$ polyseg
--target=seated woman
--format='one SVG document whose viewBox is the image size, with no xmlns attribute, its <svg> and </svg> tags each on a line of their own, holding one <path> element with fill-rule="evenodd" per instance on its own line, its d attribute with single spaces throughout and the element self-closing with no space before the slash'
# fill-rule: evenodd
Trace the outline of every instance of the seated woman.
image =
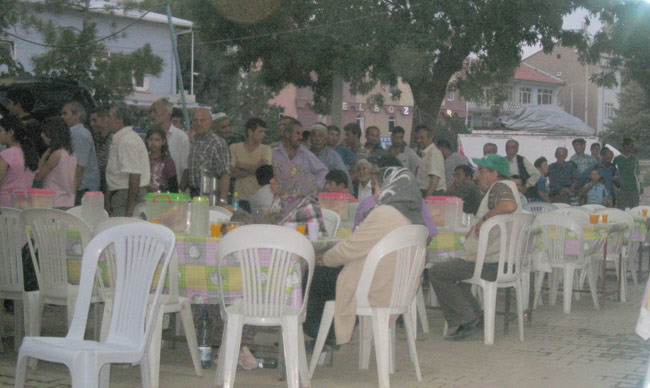
<svg viewBox="0 0 650 388">
<path fill-rule="evenodd" d="M 35 174 L 34 181 L 39 181 L 43 180 L 43 188 L 51 190 L 55 193 L 53 199 L 53 207 L 58 208 L 69 208 L 74 206 L 76 190 L 74 183 L 75 170 L 77 165 L 77 159 L 72 153 L 72 145 L 70 132 L 67 125 L 63 119 L 59 117 L 48 117 L 42 123 L 42 131 L 41 136 L 44 142 L 48 147 L 39 162 L 38 169 Z"/>
<path fill-rule="evenodd" d="M 380 190 L 376 193 L 377 205 L 368 215 L 353 233 L 324 254 L 321 265 L 317 266 L 314 272 L 307 308 L 306 320 L 303 325 L 305 334 L 311 337 L 317 336 L 322 314 L 326 301 L 336 299 L 335 322 L 336 344 L 349 343 L 355 324 L 355 293 L 366 257 L 374 245 L 389 233 L 405 225 L 416 224 L 424 225 L 422 214 L 422 198 L 415 182 L 415 177 L 405 168 L 390 167 L 379 171 Z M 377 268 L 375 277 L 369 297 L 370 304 L 379 306 L 387 304 L 390 298 L 394 260 L 383 260 Z M 330 332 L 329 344 L 333 343 Z"/>
<path fill-rule="evenodd" d="M 34 141 L 19 119 L 13 116 L 8 116 L 0 119 L 0 144 L 4 145 L 8 148 L 0 152 L 0 206 L 5 207 L 10 207 L 11 203 L 10 190 L 15 189 L 32 188 L 34 173 L 38 166 L 39 158 Z"/>
</svg>

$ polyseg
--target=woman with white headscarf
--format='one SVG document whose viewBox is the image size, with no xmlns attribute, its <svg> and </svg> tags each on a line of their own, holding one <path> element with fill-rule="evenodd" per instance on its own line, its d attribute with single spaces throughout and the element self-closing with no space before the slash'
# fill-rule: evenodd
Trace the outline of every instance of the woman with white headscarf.
<svg viewBox="0 0 650 388">
<path fill-rule="evenodd" d="M 425 225 L 421 212 L 422 199 L 413 175 L 408 169 L 392 167 L 379 170 L 379 180 L 380 188 L 376 190 L 377 204 L 353 233 L 324 254 L 322 264 L 325 266 L 317 266 L 312 280 L 306 320 L 303 325 L 304 331 L 308 336 L 317 337 L 325 301 L 336 299 L 335 320 L 336 345 L 349 342 L 354 329 L 356 313 L 355 293 L 367 255 L 375 244 L 389 233 L 405 225 L 418 224 Z M 369 301 L 371 305 L 378 306 L 388 305 L 392 290 L 394 258 L 387 258 L 377 267 L 374 280 L 369 293 Z M 331 335 L 326 342 L 333 344 Z"/>
</svg>

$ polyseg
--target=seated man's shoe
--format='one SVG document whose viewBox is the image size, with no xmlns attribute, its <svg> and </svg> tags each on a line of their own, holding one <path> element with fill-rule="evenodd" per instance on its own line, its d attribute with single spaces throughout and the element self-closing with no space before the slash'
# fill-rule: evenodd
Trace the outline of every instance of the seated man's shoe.
<svg viewBox="0 0 650 388">
<path fill-rule="evenodd" d="M 450 340 L 457 341 L 461 341 L 466 339 L 475 333 L 483 331 L 483 319 L 481 316 L 477 321 L 469 324 L 461 325 L 462 330 L 456 330 L 454 337 Z"/>
</svg>

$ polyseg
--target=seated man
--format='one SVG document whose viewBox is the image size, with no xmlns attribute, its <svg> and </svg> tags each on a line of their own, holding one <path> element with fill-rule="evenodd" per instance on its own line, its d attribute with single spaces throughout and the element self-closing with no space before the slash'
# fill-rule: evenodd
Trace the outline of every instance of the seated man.
<svg viewBox="0 0 650 388">
<path fill-rule="evenodd" d="M 476 214 L 483 194 L 475 183 L 472 178 L 472 169 L 467 165 L 459 165 L 454 169 L 453 182 L 447 191 L 447 195 L 454 196 L 460 198 L 464 201 L 463 206 L 463 212 L 469 214 Z"/>
<path fill-rule="evenodd" d="M 449 327 L 457 327 L 456 331 L 446 337 L 446 339 L 455 341 L 464 339 L 482 329 L 483 323 L 481 307 L 471 293 L 471 285 L 461 281 L 473 277 L 478 250 L 478 239 L 481 227 L 485 220 L 498 215 L 514 213 L 520 206 L 519 196 L 515 184 L 508 179 L 509 173 L 508 161 L 504 157 L 494 154 L 488 154 L 483 159 L 473 158 L 474 162 L 479 166 L 478 179 L 480 188 L 486 191 L 476 216 L 480 218 L 467 234 L 465 244 L 465 257 L 435 264 L 429 271 L 431 282 Z M 487 280 L 492 280 L 496 278 L 499 255 L 499 243 L 500 237 L 498 229 L 491 229 L 485 256 L 482 277 Z"/>
<path fill-rule="evenodd" d="M 523 204 L 527 203 L 528 201 L 525 195 L 526 189 L 525 185 L 523 183 L 521 176 L 517 175 L 512 175 L 509 179 L 515 183 L 519 193 L 520 203 Z"/>
</svg>

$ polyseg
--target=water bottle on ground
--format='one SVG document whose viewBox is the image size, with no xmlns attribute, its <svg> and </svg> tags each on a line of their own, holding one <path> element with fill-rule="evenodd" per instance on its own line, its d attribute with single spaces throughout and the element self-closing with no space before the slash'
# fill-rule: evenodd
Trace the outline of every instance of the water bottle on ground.
<svg viewBox="0 0 650 388">
<path fill-rule="evenodd" d="M 211 367 L 212 363 L 212 348 L 209 342 L 211 327 L 209 315 L 208 311 L 205 307 L 202 312 L 201 317 L 198 323 L 197 337 L 198 347 L 201 363 L 203 369 L 207 369 Z"/>
<path fill-rule="evenodd" d="M 258 368 L 269 369 L 273 369 L 277 368 L 278 362 L 277 364 L 277 359 L 271 357 L 267 357 L 257 356 L 259 357 L 255 357 L 257 364 Z"/>
</svg>

